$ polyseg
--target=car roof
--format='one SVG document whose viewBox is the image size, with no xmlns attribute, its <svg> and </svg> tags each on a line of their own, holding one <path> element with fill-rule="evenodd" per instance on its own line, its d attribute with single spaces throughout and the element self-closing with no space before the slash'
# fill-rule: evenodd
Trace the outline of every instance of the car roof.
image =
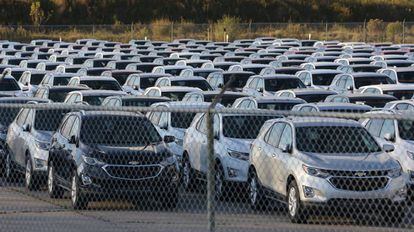
<svg viewBox="0 0 414 232">
<path fill-rule="evenodd" d="M 333 94 L 331 95 L 338 94 L 334 91 L 322 89 L 317 89 L 305 88 L 302 88 L 298 89 L 289 89 L 289 91 L 291 91 L 298 95 L 299 94 Z M 282 91 L 284 91 L 283 89 Z"/>
<path fill-rule="evenodd" d="M 366 110 L 370 110 L 373 108 L 367 105 L 364 105 L 352 103 L 333 102 L 317 102 L 319 103 L 315 103 L 315 104 L 318 108 L 323 110 L 334 109 L 355 109 Z"/>
<path fill-rule="evenodd" d="M 281 103 L 295 103 L 302 104 L 300 103 L 305 103 L 307 102 L 302 99 L 298 98 L 283 97 L 279 97 L 272 96 L 268 97 L 264 97 L 256 98 L 255 99 L 258 104 L 263 103 L 272 103 L 276 102 Z"/>
<path fill-rule="evenodd" d="M 351 93 L 353 94 L 338 95 L 340 96 L 344 96 L 350 98 L 350 99 L 355 98 L 361 98 L 370 99 L 368 98 L 375 99 L 384 99 L 397 100 L 397 98 L 393 96 L 385 94 L 377 94 L 359 93 Z"/>
<path fill-rule="evenodd" d="M 370 77 L 376 76 L 379 77 L 379 76 L 383 77 L 387 77 L 390 78 L 386 75 L 381 73 L 373 72 L 358 72 L 354 73 L 348 74 L 351 75 L 355 78 L 359 78 Z"/>
<path fill-rule="evenodd" d="M 48 99 L 39 98 L 31 97 L 0 97 L 0 102 L 3 103 L 25 103 L 31 101 L 42 102 L 47 103 L 51 101 Z"/>
<path fill-rule="evenodd" d="M 198 76 L 182 77 L 184 76 L 170 76 L 172 77 L 167 77 L 172 81 L 178 81 L 193 80 L 206 80 L 205 78 Z"/>
<path fill-rule="evenodd" d="M 82 118 L 87 117 L 106 116 L 124 116 L 139 117 L 146 118 L 145 115 L 140 114 L 135 112 L 125 111 L 83 111 L 75 113 L 81 115 Z"/>
<path fill-rule="evenodd" d="M 311 116 L 313 117 L 292 117 L 277 119 L 273 119 L 269 121 L 274 122 L 280 121 L 292 123 L 295 127 L 314 126 L 343 126 L 358 127 L 362 127 L 362 125 L 357 122 L 353 120 L 335 118 L 323 117 L 315 117 Z"/>
<path fill-rule="evenodd" d="M 390 90 L 414 90 L 414 84 L 381 84 L 379 85 L 373 85 L 363 86 L 363 88 L 374 87 L 387 91 Z"/>
<path fill-rule="evenodd" d="M 337 70 L 327 69 L 316 69 L 308 71 L 312 74 L 341 74 L 342 72 Z"/>
<path fill-rule="evenodd" d="M 187 92 L 191 92 L 202 91 L 198 88 L 193 87 L 179 86 L 161 86 L 163 87 L 158 87 L 161 91 L 162 92 L 183 92 L 181 91 Z"/>
<path fill-rule="evenodd" d="M 116 81 L 116 79 L 112 77 L 104 76 L 80 76 L 80 80 L 83 81 L 96 81 L 94 80 L 99 81 Z"/>
<path fill-rule="evenodd" d="M 119 95 L 126 95 L 126 93 L 120 91 L 106 90 L 82 90 L 78 91 L 75 91 L 82 94 L 82 96 L 92 96 L 107 95 L 112 96 Z"/>
</svg>

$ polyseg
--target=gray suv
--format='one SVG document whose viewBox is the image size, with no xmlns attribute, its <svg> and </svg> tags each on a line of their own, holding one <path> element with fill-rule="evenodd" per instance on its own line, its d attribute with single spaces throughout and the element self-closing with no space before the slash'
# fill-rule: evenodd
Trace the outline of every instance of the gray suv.
<svg viewBox="0 0 414 232">
<path fill-rule="evenodd" d="M 370 209 L 377 209 L 384 210 L 384 214 L 379 213 L 379 215 L 389 215 L 383 220 L 390 220 L 394 223 L 399 222 L 404 218 L 405 212 L 404 207 L 407 194 L 406 181 L 407 176 L 402 171 L 400 164 L 386 153 L 394 149 L 392 145 L 385 145 L 382 149 L 368 131 L 355 121 L 346 120 L 308 117 L 309 118 L 292 118 L 272 120 L 266 122 L 251 147 L 250 157 L 249 178 L 248 177 L 250 202 L 255 209 L 268 199 L 272 199 L 286 203 L 291 221 L 295 223 L 305 223 L 315 207 L 321 207 L 336 206 L 335 211 L 353 209 L 359 206 L 361 210 Z"/>
</svg>

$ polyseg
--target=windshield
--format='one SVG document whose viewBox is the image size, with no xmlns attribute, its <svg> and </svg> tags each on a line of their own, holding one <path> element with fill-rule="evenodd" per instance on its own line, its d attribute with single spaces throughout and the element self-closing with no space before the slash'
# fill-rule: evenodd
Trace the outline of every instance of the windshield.
<svg viewBox="0 0 414 232">
<path fill-rule="evenodd" d="M 49 131 L 56 131 L 58 128 L 63 118 L 70 110 L 65 110 L 59 109 L 57 110 L 36 110 L 35 118 L 34 127 L 36 130 Z"/>
<path fill-rule="evenodd" d="M 200 89 L 205 91 L 212 90 L 211 86 L 210 86 L 206 80 L 183 80 L 181 81 L 172 81 L 171 85 L 173 86 L 177 86 L 192 87 L 200 88 Z"/>
<path fill-rule="evenodd" d="M 141 89 L 145 89 L 149 87 L 153 87 L 155 84 L 155 83 L 159 77 L 149 77 L 145 78 L 141 77 L 140 80 L 140 87 Z"/>
<path fill-rule="evenodd" d="M 103 100 L 107 97 L 109 96 L 105 95 L 103 96 L 83 96 L 83 101 L 88 103 L 89 105 L 93 105 L 97 106 L 102 104 Z"/>
<path fill-rule="evenodd" d="M 245 115 L 241 116 L 223 116 L 223 135 L 228 138 L 251 139 L 255 139 L 257 136 L 262 126 L 266 121 L 276 117 L 266 116 L 249 116 Z"/>
<path fill-rule="evenodd" d="M 20 90 L 20 88 L 16 80 L 14 79 L 9 78 L 5 79 L 4 78 L 1 82 L 0 80 L 0 91 L 16 91 Z"/>
<path fill-rule="evenodd" d="M 382 151 L 381 149 L 366 129 L 361 127 L 341 126 L 309 126 L 305 127 L 296 127 L 296 146 L 299 151 L 318 153 L 369 153 Z"/>
<path fill-rule="evenodd" d="M 0 124 L 4 126 L 7 126 L 11 124 L 19 112 L 21 110 L 18 108 L 1 108 L 0 111 Z"/>
<path fill-rule="evenodd" d="M 175 112 L 174 112 L 172 112 L 171 115 L 171 127 L 187 129 L 190 125 L 192 121 L 196 114 L 196 113 Z"/>
<path fill-rule="evenodd" d="M 35 85 L 39 85 L 43 79 L 44 75 L 45 74 L 31 74 L 30 79 L 31 84 Z"/>
<path fill-rule="evenodd" d="M 157 131 L 148 119 L 142 117 L 115 115 L 106 115 L 100 116 L 86 117 L 82 122 L 80 137 L 81 141 L 86 144 L 95 144 L 113 146 L 144 146 L 150 143 L 154 143 L 161 142 L 161 138 Z"/>
<path fill-rule="evenodd" d="M 182 100 L 184 96 L 187 92 L 162 92 L 162 96 L 167 97 L 171 99 L 171 101 L 180 101 Z"/>
<path fill-rule="evenodd" d="M 53 84 L 55 86 L 64 86 L 68 85 L 69 82 L 72 76 L 62 76 L 58 77 L 54 77 Z"/>
<path fill-rule="evenodd" d="M 414 91 L 412 90 L 392 90 L 388 91 L 383 91 L 384 94 L 391 95 L 401 100 L 407 99 L 411 99 L 413 97 Z"/>
<path fill-rule="evenodd" d="M 244 97 L 240 95 L 223 95 L 220 100 L 219 103 L 226 107 L 231 107 L 236 100 L 241 97 Z M 212 102 L 213 100 L 217 95 L 205 95 L 204 97 L 204 101 L 207 102 Z"/>
<path fill-rule="evenodd" d="M 376 66 L 362 66 L 360 67 L 353 67 L 353 71 L 356 72 L 375 72 L 380 68 Z"/>
<path fill-rule="evenodd" d="M 224 86 L 228 82 L 233 78 L 232 82 L 230 83 L 229 88 L 243 88 L 248 80 L 250 76 L 250 74 L 225 74 L 224 76 L 223 74 Z"/>
<path fill-rule="evenodd" d="M 67 92 L 63 92 L 55 91 L 53 92 L 49 92 L 49 94 L 48 99 L 49 99 L 54 102 L 64 102 L 65 99 L 67 95 Z"/>
<path fill-rule="evenodd" d="M 120 85 L 124 85 L 129 76 L 129 73 L 116 73 L 118 74 L 113 75 L 115 74 L 112 74 L 112 77 L 116 79 Z"/>
<path fill-rule="evenodd" d="M 401 139 L 408 140 L 414 140 L 414 121 L 404 120 L 399 120 L 398 122 L 398 126 L 399 134 L 401 138 Z"/>
<path fill-rule="evenodd" d="M 312 77 L 313 78 L 312 80 L 314 85 L 319 85 L 326 86 L 330 85 L 332 81 L 337 74 L 335 73 L 333 74 L 313 74 Z"/>
<path fill-rule="evenodd" d="M 167 69 L 166 68 L 165 73 L 170 74 L 173 76 L 179 76 L 179 75 L 183 69 Z"/>
<path fill-rule="evenodd" d="M 329 96 L 332 94 L 303 94 L 301 95 L 297 95 L 297 97 L 302 99 L 309 103 L 312 103 L 321 102 L 325 100 L 327 96 Z"/>
<path fill-rule="evenodd" d="M 265 79 L 265 90 L 267 91 L 271 91 L 275 92 L 280 90 L 291 89 L 302 88 L 306 88 L 306 87 L 300 79 L 294 78 L 290 78 L 288 79 Z"/>
<path fill-rule="evenodd" d="M 398 81 L 401 83 L 414 83 L 414 72 L 398 72 Z"/>
<path fill-rule="evenodd" d="M 117 91 L 122 90 L 118 82 L 110 80 L 92 80 L 84 81 L 86 80 L 81 80 L 80 83 L 86 85 L 92 89 L 97 90 L 113 90 Z"/>
<path fill-rule="evenodd" d="M 258 103 L 258 108 L 261 109 L 278 110 L 291 110 L 293 107 L 294 106 L 298 104 L 299 103 Z"/>
<path fill-rule="evenodd" d="M 393 100 L 378 98 L 367 99 L 359 98 L 351 98 L 349 99 L 351 103 L 362 104 L 363 104 L 376 108 L 383 108 L 387 102 L 391 101 Z"/>
<path fill-rule="evenodd" d="M 383 84 L 394 84 L 394 83 L 389 77 L 383 76 L 371 76 L 367 77 L 363 77 L 355 78 L 355 87 L 358 88 L 362 86 L 372 85 Z"/>
</svg>

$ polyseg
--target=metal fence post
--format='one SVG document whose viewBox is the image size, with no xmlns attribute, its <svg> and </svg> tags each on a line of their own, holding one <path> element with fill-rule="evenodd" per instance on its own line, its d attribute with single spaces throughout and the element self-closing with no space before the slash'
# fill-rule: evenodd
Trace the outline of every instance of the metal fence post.
<svg viewBox="0 0 414 232">
<path fill-rule="evenodd" d="M 207 126 L 207 130 L 208 134 L 207 139 L 208 166 L 207 183 L 207 206 L 208 228 L 208 232 L 215 232 L 215 169 L 214 146 L 214 135 L 213 122 L 214 124 L 213 116 L 211 110 L 212 107 L 210 107 L 207 112 L 206 118 Z"/>
</svg>

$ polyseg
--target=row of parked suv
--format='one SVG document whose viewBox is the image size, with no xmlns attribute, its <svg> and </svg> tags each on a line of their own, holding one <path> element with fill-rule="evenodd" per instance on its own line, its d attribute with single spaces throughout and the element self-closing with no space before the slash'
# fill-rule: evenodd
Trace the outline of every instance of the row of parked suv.
<svg viewBox="0 0 414 232">
<path fill-rule="evenodd" d="M 303 222 L 321 206 L 334 206 L 333 210 L 340 210 L 339 205 L 378 206 L 388 214 L 391 221 L 399 222 L 408 210 L 406 206 L 413 184 L 413 157 L 410 146 L 412 129 L 410 121 L 384 120 L 355 120 L 283 117 L 276 111 L 272 115 L 261 113 L 261 109 L 313 112 L 318 111 L 351 112 L 374 114 L 403 114 L 413 109 L 414 77 L 413 56 L 414 44 L 389 44 L 341 43 L 337 41 L 301 41 L 293 39 L 259 38 L 255 40 L 242 40 L 226 43 L 192 40 L 179 40 L 172 42 L 134 40 L 127 44 L 93 40 L 79 40 L 74 43 L 40 40 L 27 44 L 4 41 L 0 42 L 0 70 L 4 72 L 0 79 L 0 150 L 3 174 L 10 181 L 24 174 L 25 186 L 31 190 L 37 190 L 45 184 L 51 197 L 60 198 L 68 190 L 74 208 L 81 209 L 87 207 L 89 201 L 111 198 L 125 197 L 137 204 L 150 195 L 164 207 L 175 207 L 180 197 L 178 189 L 180 181 L 188 192 L 202 187 L 207 172 L 207 121 L 205 113 L 196 113 L 207 109 L 223 87 L 228 88 L 216 106 L 220 113 L 214 114 L 215 181 L 216 197 L 224 200 L 236 191 L 248 199 L 253 208 L 258 209 L 270 201 L 286 203 L 292 222 Z M 71 104 L 114 106 L 151 106 L 151 108 L 128 108 L 129 112 L 95 111 L 71 111 Z M 251 113 L 236 113 L 225 108 L 251 109 Z"/>
</svg>

